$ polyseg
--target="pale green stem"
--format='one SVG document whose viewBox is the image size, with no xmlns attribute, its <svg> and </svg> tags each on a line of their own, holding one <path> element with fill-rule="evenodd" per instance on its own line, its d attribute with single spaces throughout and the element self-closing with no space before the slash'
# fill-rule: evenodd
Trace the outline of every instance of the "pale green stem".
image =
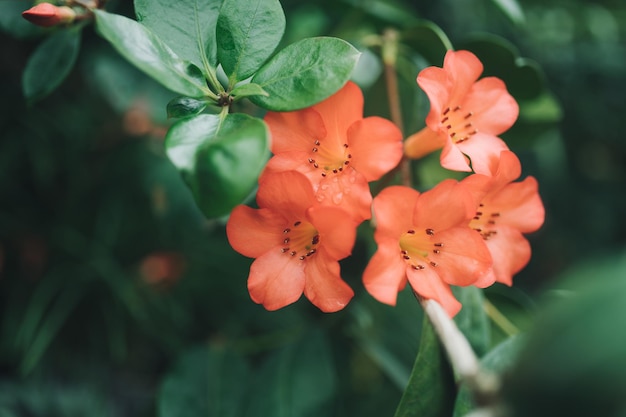
<svg viewBox="0 0 626 417">
<path fill-rule="evenodd" d="M 509 336 L 512 336 L 519 333 L 521 331 L 505 316 L 488 300 L 484 298 L 483 308 L 489 318 L 505 333 Z"/>
<path fill-rule="evenodd" d="M 449 360 L 456 374 L 463 383 L 464 381 L 476 398 L 480 398 L 490 403 L 499 390 L 500 382 L 499 378 L 494 374 L 485 372 L 480 367 L 478 359 L 471 347 L 467 339 L 459 329 L 454 321 L 437 301 L 430 299 L 424 299 L 414 292 L 416 297 L 422 306 L 446 352 Z"/>
</svg>

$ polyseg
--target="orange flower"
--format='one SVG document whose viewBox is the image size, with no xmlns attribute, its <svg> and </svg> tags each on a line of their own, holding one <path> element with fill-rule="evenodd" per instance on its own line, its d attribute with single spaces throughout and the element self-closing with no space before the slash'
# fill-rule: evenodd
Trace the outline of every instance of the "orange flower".
<svg viewBox="0 0 626 417">
<path fill-rule="evenodd" d="M 257 193 L 258 210 L 243 206 L 235 207 L 228 221 L 226 231 L 231 246 L 242 255 L 256 259 L 251 266 L 248 281 L 248 288 L 251 298 L 269 310 L 276 310 L 297 301 L 303 292 L 310 301 L 324 312 L 335 312 L 345 307 L 354 294 L 352 290 L 341 278 L 338 260 L 350 255 L 356 236 L 356 223 L 349 214 L 338 208 L 318 205 L 311 184 L 304 175 L 295 171 L 279 173 L 267 174 Z"/>
<path fill-rule="evenodd" d="M 507 91 L 503 81 L 495 77 L 487 77 L 477 81 L 483 70 L 483 65 L 473 53 L 466 51 L 448 51 L 445 57 L 443 68 L 431 67 L 422 70 L 417 78 L 417 82 L 430 99 L 430 111 L 426 119 L 426 127 L 408 138 L 405 143 L 405 155 L 410 158 L 420 158 L 433 151 L 443 148 L 441 155 L 441 165 L 445 168 L 457 171 L 472 171 L 489 176 L 489 165 L 499 158 L 501 150 L 508 150 L 507 145 L 497 136 L 510 128 L 517 118 L 519 111 L 516 101 Z M 471 168 L 467 158 L 471 159 Z"/>
<path fill-rule="evenodd" d="M 44 27 L 52 27 L 61 24 L 73 22 L 76 18 L 76 13 L 72 8 L 65 6 L 56 6 L 50 3 L 44 2 L 45 3 L 40 3 L 33 7 L 23 12 L 22 15 L 25 19 L 36 25 Z"/>
<path fill-rule="evenodd" d="M 523 233 L 530 233 L 539 229 L 543 224 L 545 217 L 545 210 L 538 192 L 538 185 L 536 179 L 528 176 L 524 181 L 513 183 L 521 174 L 521 166 L 518 158 L 510 151 L 503 151 L 498 163 L 492 167 L 492 177 L 475 174 L 464 179 L 461 183 L 467 187 L 474 195 L 476 200 L 479 204 L 478 210 L 470 223 L 470 227 L 478 231 L 485 241 L 492 255 L 494 262 L 493 268 L 494 280 L 507 285 L 512 285 L 512 276 L 521 270 L 529 262 L 531 255 L 530 243 L 524 238 Z"/>
<path fill-rule="evenodd" d="M 468 224 L 475 212 L 475 201 L 467 189 L 454 180 L 445 180 L 431 190 L 421 193 L 408 187 L 394 186 L 384 189 L 373 201 L 374 218 L 377 224 L 374 237 L 379 247 L 365 269 L 363 277 L 365 287 L 375 298 L 384 303 L 395 305 L 398 292 L 405 287 L 407 279 L 414 291 L 425 298 L 437 300 L 452 318 L 462 307 L 452 293 L 449 285 L 467 286 L 476 285 L 484 287 L 494 283 L 486 277 L 492 265 L 490 254 L 480 236 L 469 228 Z"/>
<path fill-rule="evenodd" d="M 379 117 L 371 117 L 363 118 L 363 95 L 358 86 L 349 81 L 344 87 L 328 99 L 309 108 L 292 112 L 268 112 L 265 118 L 272 136 L 272 151 L 275 155 L 268 162 L 265 173 L 292 170 L 296 170 L 306 175 L 313 184 L 317 201 L 324 205 L 343 208 L 354 215 L 355 219 L 361 221 L 371 217 L 371 197 L 368 182 L 376 180 L 396 166 L 402 157 L 402 134 L 392 122 Z M 259 182 L 263 182 L 263 174 Z"/>
</svg>

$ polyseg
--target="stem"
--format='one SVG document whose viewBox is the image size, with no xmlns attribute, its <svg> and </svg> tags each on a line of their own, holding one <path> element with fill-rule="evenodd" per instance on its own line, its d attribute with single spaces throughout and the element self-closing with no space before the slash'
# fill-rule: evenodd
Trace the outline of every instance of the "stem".
<svg viewBox="0 0 626 417">
<path fill-rule="evenodd" d="M 489 318 L 508 336 L 512 336 L 520 332 L 518 328 L 505 316 L 488 300 L 485 297 L 483 306 L 484 310 Z"/>
<path fill-rule="evenodd" d="M 401 108 L 401 103 L 398 86 L 398 81 L 396 67 L 398 52 L 398 42 L 399 36 L 398 32 L 392 29 L 388 29 L 383 33 L 382 42 L 382 57 L 384 65 L 384 73 L 389 107 L 391 120 L 400 130 L 404 138 L 404 127 Z M 401 173 L 402 183 L 411 188 L 411 178 L 409 161 L 404 156 L 399 165 L 399 169 Z"/>
<path fill-rule="evenodd" d="M 458 328 L 454 321 L 437 301 L 423 298 L 414 292 L 415 296 L 422 306 L 434 328 L 458 377 L 467 384 L 479 404 L 492 404 L 500 386 L 499 378 L 495 375 L 481 370 L 478 360 L 467 339 Z"/>
</svg>

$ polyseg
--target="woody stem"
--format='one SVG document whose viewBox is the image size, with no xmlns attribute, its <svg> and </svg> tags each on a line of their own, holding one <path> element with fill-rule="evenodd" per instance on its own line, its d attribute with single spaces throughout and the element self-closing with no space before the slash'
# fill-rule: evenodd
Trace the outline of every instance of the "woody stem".
<svg viewBox="0 0 626 417">
<path fill-rule="evenodd" d="M 499 379 L 494 375 L 481 370 L 478 360 L 467 339 L 458 328 L 454 321 L 437 301 L 430 299 L 425 299 L 414 292 L 415 296 L 422 306 L 446 352 L 449 360 L 458 377 L 467 384 L 477 400 L 484 404 L 493 402 L 498 391 L 500 383 Z"/>
<path fill-rule="evenodd" d="M 388 29 L 383 33 L 382 40 L 382 55 L 384 66 L 384 73 L 391 120 L 400 130 L 404 138 L 402 114 L 396 67 L 398 52 L 398 32 L 392 29 Z M 410 187 L 411 185 L 410 165 L 407 159 L 403 157 L 400 163 L 399 167 L 403 184 Z"/>
</svg>

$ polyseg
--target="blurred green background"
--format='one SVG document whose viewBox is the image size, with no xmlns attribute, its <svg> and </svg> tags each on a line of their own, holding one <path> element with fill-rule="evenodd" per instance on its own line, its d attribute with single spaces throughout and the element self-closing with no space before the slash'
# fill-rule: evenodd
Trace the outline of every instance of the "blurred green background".
<svg viewBox="0 0 626 417">
<path fill-rule="evenodd" d="M 175 96 L 123 61 L 89 26 L 84 29 L 76 64 L 60 87 L 39 102 L 27 103 L 21 90 L 22 74 L 31 55 L 51 31 L 31 27 L 18 14 L 30 6 L 23 0 L 3 0 L 0 10 L 0 92 L 0 416 L 101 415 L 105 416 L 208 415 L 213 403 L 192 392 L 223 378 L 240 409 L 224 411 L 221 415 L 265 416 L 273 406 L 272 386 L 288 390 L 292 415 L 392 416 L 408 377 L 419 343 L 421 312 L 409 293 L 402 293 L 397 308 L 379 305 L 364 291 L 359 277 L 372 250 L 368 225 L 364 225 L 353 256 L 342 263 L 344 276 L 357 294 L 345 312 L 325 316 L 305 300 L 271 314 L 249 300 L 245 283 L 250 262 L 228 247 L 222 219 L 206 220 L 197 209 L 189 192 L 162 149 L 167 125 L 166 104 Z M 287 27 L 283 45 L 307 36 L 330 35 L 347 39 L 365 53 L 354 77 L 365 89 L 366 113 L 389 117 L 378 50 L 366 48 L 368 36 L 392 27 L 403 32 L 426 18 L 442 28 L 456 49 L 471 48 L 485 61 L 485 74 L 504 77 L 522 107 L 519 123 L 503 137 L 522 160 L 524 175 L 537 176 L 547 215 L 544 227 L 530 237 L 534 258 L 515 279 L 515 288 L 494 286 L 484 293 L 522 331 L 530 327 L 537 299 L 564 274 L 581 262 L 622 253 L 626 245 L 626 4 L 622 1 L 525 1 L 519 10 L 511 0 L 481 0 L 422 2 L 394 0 L 355 0 L 303 2 L 284 0 Z M 442 62 L 408 51 L 399 62 L 400 84 L 409 97 L 403 98 L 406 134 L 421 128 L 429 106 L 413 81 L 421 68 Z M 415 165 L 424 188 L 441 176 L 435 156 Z M 109 1 L 108 11 L 133 16 L 131 1 Z M 258 109 L 244 102 L 237 110 L 263 116 Z M 494 345 L 506 335 L 494 325 L 492 336 Z"/>
</svg>

